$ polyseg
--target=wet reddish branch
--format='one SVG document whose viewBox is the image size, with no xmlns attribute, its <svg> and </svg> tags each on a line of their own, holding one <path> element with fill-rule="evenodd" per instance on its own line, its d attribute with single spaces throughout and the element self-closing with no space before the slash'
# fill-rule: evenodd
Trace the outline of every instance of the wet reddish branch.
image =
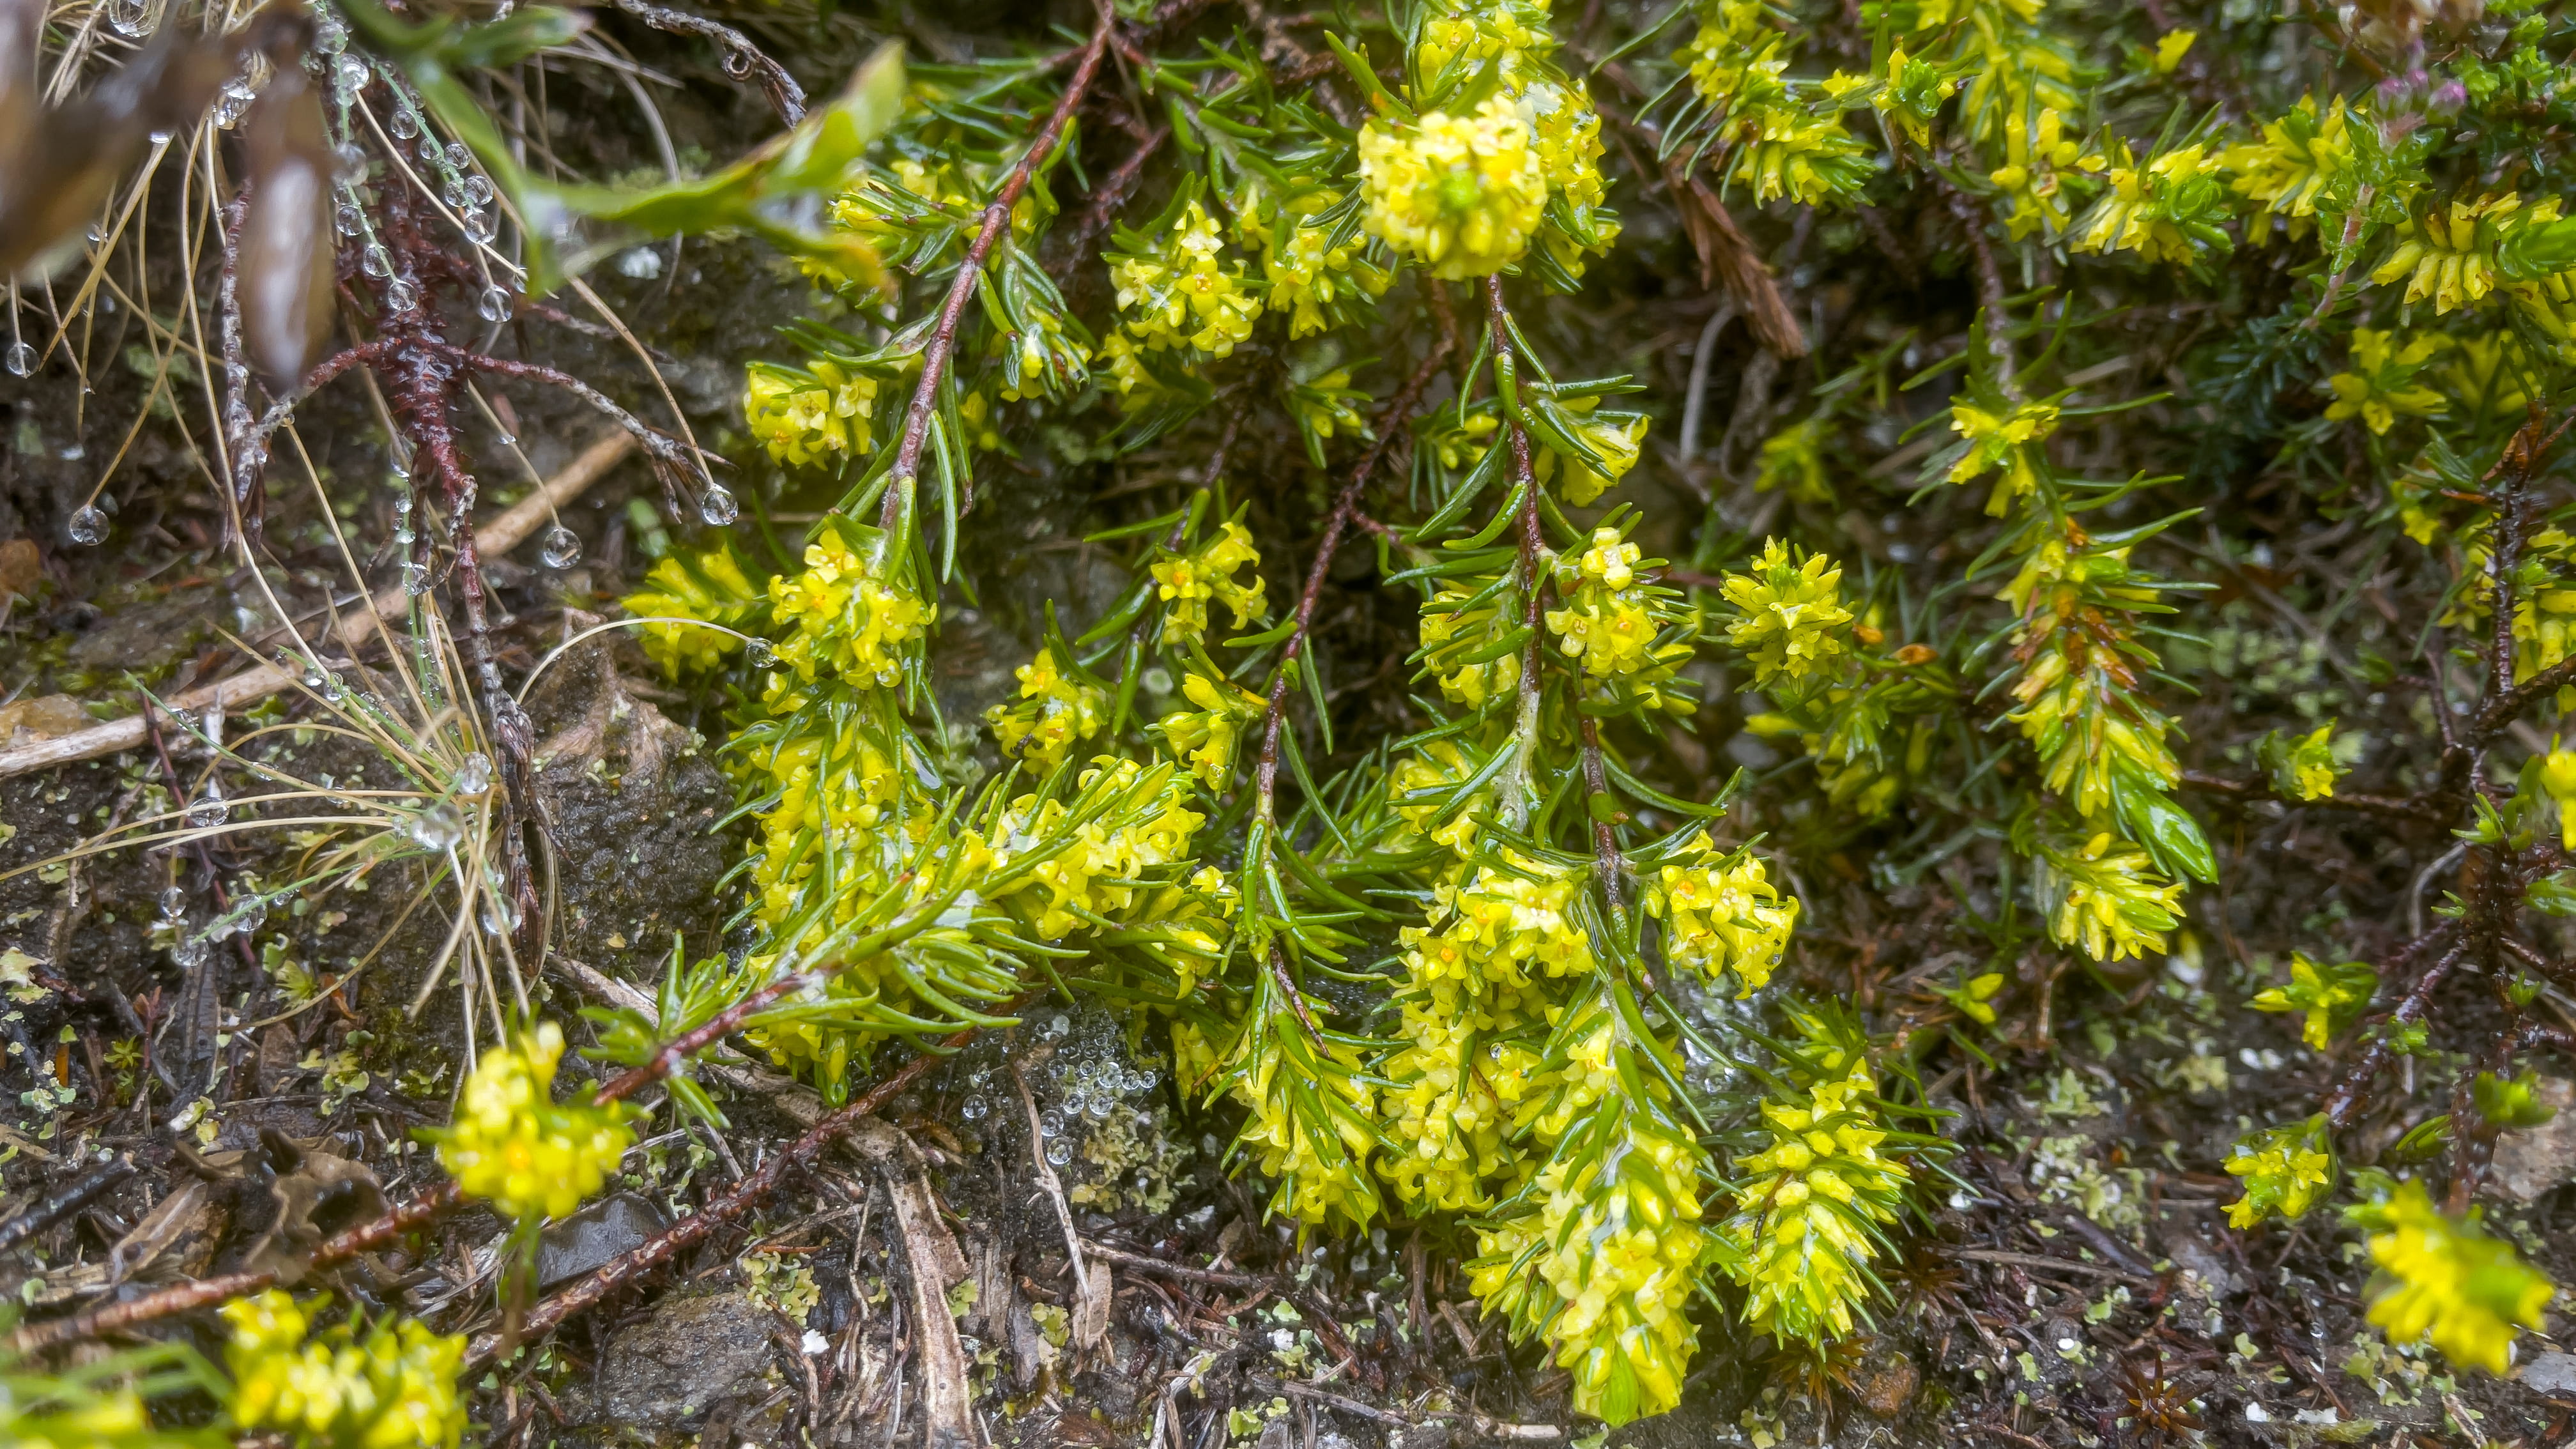
<svg viewBox="0 0 2576 1449">
<path fill-rule="evenodd" d="M 1008 227 L 1013 210 L 1038 169 L 1055 153 L 1073 116 L 1098 75 L 1115 23 L 1115 11 L 1102 0 L 1095 29 L 1065 90 L 1027 150 L 1015 164 L 984 211 L 981 225 L 961 260 L 934 329 L 923 350 L 921 376 L 909 405 L 891 469 L 880 517 L 882 526 L 892 528 L 916 479 L 937 397 L 965 312 L 979 282 L 985 262 Z"/>
</svg>

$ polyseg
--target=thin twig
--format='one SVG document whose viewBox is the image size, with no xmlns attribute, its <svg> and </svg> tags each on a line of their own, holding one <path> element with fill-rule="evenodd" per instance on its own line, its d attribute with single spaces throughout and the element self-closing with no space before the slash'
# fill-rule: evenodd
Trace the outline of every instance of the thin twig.
<svg viewBox="0 0 2576 1449">
<path fill-rule="evenodd" d="M 1094 33 L 1083 51 L 1081 62 L 1050 115 L 984 210 L 981 226 L 962 259 L 923 355 L 921 375 L 910 403 L 892 464 L 881 512 L 881 524 L 891 529 L 915 483 L 939 389 L 967 306 L 973 296 L 986 261 L 1009 224 L 1012 211 L 1039 167 L 1054 154 L 1070 121 L 1099 72 L 1115 22 L 1115 13 L 1106 0 L 1100 0 Z"/>
</svg>

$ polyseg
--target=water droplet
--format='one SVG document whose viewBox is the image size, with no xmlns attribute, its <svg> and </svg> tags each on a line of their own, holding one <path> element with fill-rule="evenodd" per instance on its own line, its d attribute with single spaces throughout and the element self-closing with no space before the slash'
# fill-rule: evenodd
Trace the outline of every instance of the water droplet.
<svg viewBox="0 0 2576 1449">
<path fill-rule="evenodd" d="M 1053 1166 L 1061 1167 L 1069 1164 L 1073 1158 L 1074 1150 L 1072 1142 L 1069 1138 L 1060 1137 L 1048 1142 L 1045 1151 L 1046 1160 Z"/>
<path fill-rule="evenodd" d="M 1047 1041 L 1056 1041 L 1064 1037 L 1070 1029 L 1070 1023 L 1068 1017 L 1062 1013 L 1057 1013 L 1050 1017 L 1041 1034 Z"/>
<path fill-rule="evenodd" d="M 268 911 L 267 896 L 254 894 L 246 897 L 227 915 L 233 932 L 246 935 L 256 932 L 266 919 Z"/>
<path fill-rule="evenodd" d="M 425 134 L 419 140 L 417 151 L 419 157 L 422 161 L 435 164 L 444 160 L 444 150 L 434 136 Z"/>
<path fill-rule="evenodd" d="M 990 1106 L 984 1097 L 979 1094 L 969 1094 L 960 1101 L 958 1109 L 960 1117 L 967 1122 L 977 1122 L 982 1120 L 989 1114 Z"/>
<path fill-rule="evenodd" d="M 470 150 L 461 142 L 450 142 L 445 149 L 444 158 L 448 165 L 461 171 L 473 164 Z"/>
<path fill-rule="evenodd" d="M 1060 1113 L 1049 1111 L 1041 1115 L 1039 1125 L 1041 1138 L 1053 1139 L 1058 1137 L 1064 1132 L 1065 1120 Z"/>
<path fill-rule="evenodd" d="M 516 930 L 518 923 L 518 911 L 513 903 L 496 894 L 487 894 L 480 919 L 483 929 L 489 934 L 502 935 Z"/>
<path fill-rule="evenodd" d="M 159 900 L 160 913 L 164 919 L 175 921 L 185 914 L 188 898 L 187 893 L 181 886 L 173 885 L 162 890 Z"/>
<path fill-rule="evenodd" d="M 1086 1121 L 1096 1125 L 1105 1121 L 1115 1106 L 1114 1098 L 1103 1096 L 1094 1096 L 1087 1101 L 1082 1110 L 1082 1114 Z"/>
<path fill-rule="evenodd" d="M 149 27 L 148 7 L 145 0 L 109 0 L 105 11 L 110 25 L 121 34 L 130 38 L 142 37 Z"/>
<path fill-rule="evenodd" d="M 419 290 L 413 282 L 404 278 L 396 278 L 389 282 L 386 289 L 386 301 L 390 309 L 396 312 L 405 312 L 414 309 L 419 303 Z"/>
<path fill-rule="evenodd" d="M 777 662 L 776 650 L 769 639 L 753 636 L 746 644 L 746 658 L 751 667 L 757 670 L 767 670 L 775 667 Z"/>
<path fill-rule="evenodd" d="M 344 237 L 355 237 L 362 231 L 364 223 L 360 209 L 355 203 L 343 202 L 336 207 L 334 215 L 334 226 L 338 234 Z"/>
<path fill-rule="evenodd" d="M 401 567 L 402 586 L 408 595 L 419 596 L 427 594 L 430 588 L 429 570 L 426 565 L 416 561 L 406 560 Z"/>
<path fill-rule="evenodd" d="M 345 98 L 354 99 L 367 85 L 371 78 L 371 69 L 363 59 L 355 55 L 343 54 L 336 61 L 333 72 L 333 82 L 339 93 Z"/>
<path fill-rule="evenodd" d="M 462 180 L 449 180 L 441 189 L 441 201 L 452 210 L 463 211 L 469 206 Z"/>
<path fill-rule="evenodd" d="M 353 186 L 366 179 L 368 172 L 368 159 L 365 150 L 353 142 L 344 142 L 334 148 L 335 164 L 335 179 L 340 185 Z"/>
<path fill-rule="evenodd" d="M 5 368 L 11 375 L 23 378 L 31 375 L 36 366 L 37 354 L 32 345 L 22 340 L 12 342 L 5 353 Z"/>
<path fill-rule="evenodd" d="M 228 129 L 238 124 L 256 95 L 246 80 L 236 78 L 225 83 L 219 92 L 212 113 L 215 123 L 220 127 Z"/>
<path fill-rule="evenodd" d="M 204 935 L 190 935 L 173 944 L 172 951 L 172 961 L 184 971 L 193 970 L 204 963 L 210 953 L 211 945 Z"/>
<path fill-rule="evenodd" d="M 549 529 L 540 541 L 540 559 L 544 566 L 555 569 L 568 568 L 580 560 L 582 553 L 581 538 L 568 528 L 558 524 Z"/>
<path fill-rule="evenodd" d="M 719 484 L 709 484 L 700 498 L 698 511 L 706 524 L 718 527 L 729 525 L 738 518 L 740 510 L 738 501 L 730 490 Z"/>
<path fill-rule="evenodd" d="M 426 806 L 408 820 L 403 827 L 404 834 L 417 845 L 432 852 L 445 852 L 460 842 L 464 835 L 464 823 L 458 812 L 444 802 L 435 802 Z"/>
<path fill-rule="evenodd" d="M 470 204 L 478 207 L 490 204 L 495 194 L 494 184 L 486 177 L 478 174 L 469 176 L 464 180 L 464 188 Z"/>
<path fill-rule="evenodd" d="M 108 537 L 109 525 L 107 515 L 93 504 L 81 508 L 72 515 L 67 528 L 67 535 L 73 543 L 86 546 L 96 546 Z"/>
<path fill-rule="evenodd" d="M 205 788 L 189 805 L 186 816 L 189 826 L 202 829 L 223 825 L 229 819 L 230 807 L 218 783 L 210 779 Z"/>
<path fill-rule="evenodd" d="M 390 275 L 392 269 L 390 253 L 381 243 L 371 243 L 363 250 L 361 268 L 366 277 L 381 278 Z"/>
<path fill-rule="evenodd" d="M 174 133 L 165 129 L 152 131 L 147 134 L 148 143 L 156 147 L 165 146 L 173 139 Z"/>
<path fill-rule="evenodd" d="M 103 222 L 93 220 L 86 228 L 84 234 L 87 241 L 93 245 L 99 245 L 106 242 L 108 234 Z"/>
<path fill-rule="evenodd" d="M 479 297 L 477 307 L 478 313 L 485 321 L 498 322 L 510 316 L 512 311 L 512 301 L 509 292 L 495 283 L 484 288 Z"/>
<path fill-rule="evenodd" d="M 453 778 L 453 789 L 458 795 L 471 797 L 483 795 L 490 790 L 492 778 L 492 762 L 488 756 L 479 751 L 467 754 L 461 762 Z"/>
<path fill-rule="evenodd" d="M 387 128 L 391 135 L 398 139 L 408 140 L 420 134 L 421 124 L 418 115 L 407 107 L 398 107 L 388 119 Z"/>
<path fill-rule="evenodd" d="M 461 227 L 469 239 L 477 243 L 489 243 L 498 233 L 498 219 L 490 212 L 483 209 L 465 212 L 461 218 Z"/>
<path fill-rule="evenodd" d="M 323 55 L 335 55 L 346 48 L 347 30 L 336 18 L 326 16 L 316 26 L 313 42 L 315 49 Z"/>
</svg>

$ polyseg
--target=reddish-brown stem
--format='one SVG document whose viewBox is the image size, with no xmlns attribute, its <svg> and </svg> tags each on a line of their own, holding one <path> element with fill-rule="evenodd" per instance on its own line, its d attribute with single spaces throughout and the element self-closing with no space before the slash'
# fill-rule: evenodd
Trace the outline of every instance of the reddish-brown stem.
<svg viewBox="0 0 2576 1449">
<path fill-rule="evenodd" d="M 777 1189 L 789 1171 L 810 1164 L 826 1145 L 872 1114 L 943 1060 L 941 1054 L 925 1052 L 900 1066 L 881 1083 L 826 1116 L 739 1181 L 732 1190 L 645 1243 L 608 1262 L 575 1287 L 539 1306 L 521 1325 L 520 1342 L 542 1337 L 567 1319 L 594 1306 L 618 1287 L 664 1264 Z M 488 1364 L 499 1342 L 494 1338 L 477 1343 L 466 1367 L 468 1374 Z M 943 1039 L 944 1047 L 963 1047 L 979 1029 L 969 1028 Z"/>
<path fill-rule="evenodd" d="M 1101 0 L 1095 29 L 1075 72 L 1050 115 L 984 211 L 980 228 L 965 252 L 922 356 L 922 373 L 909 406 L 890 471 L 880 517 L 882 525 L 891 528 L 900 516 L 904 498 L 915 482 L 932 415 L 963 316 L 979 282 L 983 266 L 1009 223 L 1014 207 L 1038 169 L 1054 153 L 1070 121 L 1099 72 L 1115 23 L 1114 9 Z"/>
<path fill-rule="evenodd" d="M 2323 1106 L 2330 1124 L 2337 1132 L 2350 1128 L 2367 1100 L 2370 1085 L 2394 1053 L 2390 1028 L 2410 1024 L 2422 1016 L 2436 988 L 2469 955 L 2470 945 L 2465 942 L 2452 946 L 2424 974 L 2394 1010 L 2347 1074 L 2332 1087 Z M 2447 937 L 2458 928 L 2448 925 L 2426 937 L 2426 943 Z"/>
<path fill-rule="evenodd" d="M 1520 794 L 1514 808 L 1535 794 L 1535 782 L 1529 777 L 1538 719 L 1544 623 L 1546 549 L 1539 507 L 1539 491 L 1530 444 L 1525 430 L 1506 408 L 1505 421 L 1514 469 L 1514 483 L 1522 498 L 1517 524 L 1518 565 L 1524 586 L 1524 626 L 1527 635 L 1520 671 L 1515 747 L 1522 756 L 1513 771 L 1513 788 Z M 1485 278 L 1485 292 L 1498 380 L 1506 370 L 1517 374 L 1517 358 L 1511 343 L 1512 331 L 1499 275 Z"/>
<path fill-rule="evenodd" d="M 1259 819 L 1272 819 L 1287 697 L 1296 663 L 1301 658 L 1333 557 L 1356 515 L 1358 500 L 1451 346 L 1444 336 L 1376 417 L 1375 436 L 1335 499 L 1304 582 L 1293 616 L 1293 625 L 1267 690 L 1261 750 L 1256 770 Z"/>
<path fill-rule="evenodd" d="M 1585 715 L 1580 722 L 1587 806 L 1598 874 L 1601 880 L 1614 923 L 1624 927 L 1627 911 L 1624 857 L 1617 844 L 1614 823 L 1594 811 L 1593 802 L 1609 799 L 1607 778 L 1597 720 Z"/>
</svg>

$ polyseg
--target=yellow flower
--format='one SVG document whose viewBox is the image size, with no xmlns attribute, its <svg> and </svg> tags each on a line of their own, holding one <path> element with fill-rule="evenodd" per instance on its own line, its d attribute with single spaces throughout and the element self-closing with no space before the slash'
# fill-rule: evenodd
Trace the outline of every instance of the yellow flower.
<svg viewBox="0 0 2576 1449">
<path fill-rule="evenodd" d="M 1512 1112 L 1528 1093 L 1541 1061 L 1536 1053 L 1496 1037 L 1492 1029 L 1498 1014 L 1453 991 L 1431 991 L 1404 1000 L 1400 1036 L 1405 1044 L 1385 1061 L 1379 1107 L 1389 1129 L 1390 1146 L 1376 1164 L 1402 1201 L 1416 1212 L 1482 1210 L 1493 1206 L 1488 1183 L 1507 1178 L 1517 1160 L 1506 1138 Z"/>
<path fill-rule="evenodd" d="M 2176 29 L 2159 38 L 2153 53 L 2153 68 L 2157 74 L 2168 75 L 2175 71 L 2196 40 L 2198 32 L 2188 29 Z"/>
<path fill-rule="evenodd" d="M 1442 279 L 1485 276 L 1519 259 L 1539 223 L 1547 197 L 1547 174 L 1528 125 L 1509 102 L 1492 96 L 1471 117 L 1431 111 L 1408 125 L 1372 120 L 1359 133 L 1359 157 L 1369 232 Z"/>
<path fill-rule="evenodd" d="M 1164 641 L 1178 646 L 1204 637 L 1208 623 L 1206 604 L 1211 599 L 1224 603 L 1231 612 L 1234 626 L 1240 628 L 1265 614 L 1264 585 L 1257 571 L 1261 559 L 1246 530 L 1235 521 L 1222 522 L 1215 537 L 1192 553 L 1154 562 L 1148 568 L 1158 585 L 1158 596 L 1165 604 Z M 1237 581 L 1235 572 L 1248 564 L 1255 570 L 1248 583 Z"/>
<path fill-rule="evenodd" d="M 900 585 L 883 578 L 841 532 L 829 530 L 806 548 L 804 573 L 772 578 L 770 592 L 774 617 L 788 634 L 777 650 L 779 660 L 809 682 L 827 675 L 888 688 L 900 681 L 905 647 L 924 637 L 936 610 Z"/>
<path fill-rule="evenodd" d="M 2352 141 L 2351 114 L 2338 96 L 2321 117 L 2313 97 L 2303 98 L 2292 112 L 2264 126 L 2259 141 L 2228 146 L 2216 157 L 2220 168 L 2235 174 L 2230 189 L 2263 205 L 2264 214 L 2292 218 L 2295 230 L 2313 215 L 2318 197 L 2350 164 Z"/>
<path fill-rule="evenodd" d="M 2154 156 L 2142 164 L 2129 155 L 2125 143 L 2115 141 L 2108 174 L 2108 188 L 2087 213 L 2070 248 L 2075 251 L 2106 253 L 2135 250 L 2151 259 L 2184 265 L 2194 260 L 2202 246 L 2223 245 L 2226 237 L 2216 229 L 2220 191 L 2212 179 L 2220 168 L 2201 145 L 2186 146 Z"/>
<path fill-rule="evenodd" d="M 1846 1336 L 1853 1328 L 1852 1311 L 1875 1291 L 1867 1266 L 1880 1251 L 1876 1225 L 1893 1222 L 1910 1174 L 1905 1165 L 1878 1150 L 1888 1135 L 1868 1097 L 1876 1089 L 1865 1062 L 1854 1062 L 1846 1074 L 1819 1079 L 1801 1099 L 1775 1100 L 1762 1108 L 1773 1138 L 1765 1150 L 1735 1160 L 1734 1171 L 1747 1179 L 1735 1193 L 1736 1211 L 1718 1230 L 1729 1250 L 1720 1262 L 1748 1294 L 1747 1324 L 1786 1343 Z"/>
<path fill-rule="evenodd" d="M 1771 538 L 1750 574 L 1730 574 L 1720 592 L 1743 616 L 1728 625 L 1728 641 L 1752 661 L 1758 685 L 1783 676 L 1794 681 L 1822 668 L 1845 648 L 1839 632 L 1854 616 L 1838 602 L 1839 568 L 1821 553 L 1794 558 L 1786 543 Z"/>
<path fill-rule="evenodd" d="M 2325 1117 L 2320 1113 L 2300 1123 L 2266 1129 L 2248 1135 L 2235 1143 L 2224 1165 L 2227 1172 L 2245 1180 L 2245 1195 L 2228 1208 L 2232 1227 L 2249 1228 L 2275 1212 L 2286 1219 L 2297 1220 L 2329 1191 L 2334 1180 L 2335 1166 Z"/>
<path fill-rule="evenodd" d="M 1004 755 L 1027 759 L 1045 772 L 1063 763 L 1075 743 L 1098 734 L 1105 723 L 1106 696 L 1103 691 L 1061 673 L 1052 649 L 1042 649 L 1029 664 L 1017 668 L 1021 696 L 1019 704 L 991 706 L 984 714 Z"/>
<path fill-rule="evenodd" d="M 466 1409 L 454 1386 L 466 1348 L 464 1337 L 434 1334 L 412 1318 L 377 1324 L 361 1334 L 354 1320 L 308 1335 L 311 1318 L 327 1300 L 317 1298 L 299 1306 L 283 1291 L 272 1289 L 225 1304 L 220 1311 L 231 1327 L 225 1354 L 235 1382 L 228 1409 L 229 1422 L 240 1431 L 280 1431 L 299 1443 L 341 1446 L 345 1449 L 454 1449 L 467 1427 Z"/>
<path fill-rule="evenodd" d="M 1337 246 L 1330 244 L 1338 227 L 1317 224 L 1316 219 L 1340 205 L 1343 193 L 1327 190 L 1305 193 L 1280 202 L 1255 183 L 1235 203 L 1242 241 L 1260 256 L 1268 289 L 1265 306 L 1268 311 L 1288 310 L 1291 339 L 1308 337 L 1352 316 L 1361 299 L 1377 297 L 1391 281 L 1388 272 L 1368 260 L 1362 237 L 1355 231 Z"/>
<path fill-rule="evenodd" d="M 2043 108 L 2029 125 L 2007 125 L 2004 130 L 2006 164 L 1989 173 L 1988 180 L 2014 202 L 2006 221 L 2008 236 L 2017 242 L 2038 229 L 2053 238 L 2067 227 L 2071 218 L 2062 187 L 2062 174 L 2097 168 L 2101 158 L 2084 158 L 2080 144 L 2064 136 L 2064 116 L 2055 108 Z"/>
<path fill-rule="evenodd" d="M 430 1134 L 442 1164 L 468 1196 L 488 1201 L 507 1219 L 558 1218 L 568 1215 L 614 1171 L 632 1138 L 622 1103 L 596 1107 L 581 1099 L 556 1104 L 550 1090 L 564 1045 L 560 1029 L 548 1020 L 512 1044 L 487 1051 L 463 1086 L 453 1123 Z"/>
<path fill-rule="evenodd" d="M 1987 506 L 1988 513 L 2000 515 L 2010 500 L 2027 494 L 2037 487 L 2037 464 L 2041 457 L 2040 445 L 2056 430 L 2060 415 L 2057 405 L 2045 403 L 2023 403 L 2001 416 L 1964 401 L 1953 404 L 1951 426 L 1969 445 L 1947 473 L 1950 482 L 1967 482 L 2000 465 L 2006 470 Z"/>
<path fill-rule="evenodd" d="M 1242 724 L 1265 715 L 1268 701 L 1229 682 L 1190 672 L 1181 679 L 1183 695 L 1200 707 L 1197 712 L 1179 711 L 1166 715 L 1158 726 L 1171 753 L 1211 790 L 1221 789 L 1231 772 Z"/>
<path fill-rule="evenodd" d="M 1573 898 L 1586 884 L 1582 876 L 1551 870 L 1507 850 L 1502 857 L 1509 869 L 1481 865 L 1466 883 L 1438 885 L 1423 927 L 1406 927 L 1398 933 L 1411 981 L 1418 985 L 1445 984 L 1477 992 L 1496 986 L 1517 988 L 1528 984 L 1533 966 L 1552 979 L 1590 973 L 1596 966 L 1587 934 L 1568 913 Z"/>
<path fill-rule="evenodd" d="M 1222 260 L 1223 239 L 1200 201 L 1189 201 L 1168 235 L 1151 251 L 1116 255 L 1111 258 L 1117 305 L 1129 335 L 1148 350 L 1188 347 L 1214 357 L 1225 357 L 1248 336 L 1263 310 L 1261 298 L 1247 286 L 1241 262 Z"/>
<path fill-rule="evenodd" d="M 774 460 L 793 465 L 829 465 L 874 451 L 871 419 L 879 382 L 869 375 L 849 371 L 819 359 L 802 370 L 755 362 L 748 370 L 744 403 L 748 427 Z"/>
<path fill-rule="evenodd" d="M 720 548 L 690 557 L 675 555 L 659 561 L 646 575 L 646 587 L 624 600 L 623 607 L 634 618 L 692 619 L 733 627 L 741 625 L 762 600 L 763 590 L 752 583 L 728 549 Z M 721 629 L 697 627 L 687 624 L 644 624 L 640 630 L 646 654 L 675 677 L 685 670 L 710 669 L 744 646 L 742 640 Z"/>
<path fill-rule="evenodd" d="M 1801 909 L 1797 898 L 1782 895 L 1768 880 L 1765 865 L 1748 850 L 1720 851 L 1704 830 L 1644 888 L 1643 903 L 1648 914 L 1666 920 L 1664 951 L 1667 961 L 1699 971 L 1714 984 L 1730 969 L 1737 975 L 1740 999 L 1765 985 L 1782 957 Z"/>
<path fill-rule="evenodd" d="M 2103 831 L 2074 851 L 2044 851 L 2036 862 L 2036 887 L 2045 908 L 2052 939 L 2063 945 L 2079 944 L 2097 962 L 2163 951 L 2166 931 L 2178 924 L 2182 885 L 2163 881 L 2142 851 Z"/>
<path fill-rule="evenodd" d="M 2356 327 L 2349 347 L 2353 371 L 2332 375 L 2327 382 L 2337 398 L 2326 410 L 2328 420 L 2340 421 L 2359 416 L 2374 435 L 2385 435 L 2399 416 L 2435 416 L 2445 411 L 2445 398 L 2428 388 L 2414 385 L 2414 376 L 2449 344 L 2441 334 L 2422 335 L 2397 348 L 2388 332 Z"/>
<path fill-rule="evenodd" d="M 2457 1219 L 2438 1212 L 2420 1182 L 2401 1182 L 2383 1200 L 2347 1210 L 2348 1219 L 2369 1231 L 2368 1252 L 2377 1268 L 2366 1318 L 2397 1345 L 2429 1341 L 2454 1363 L 2501 1376 L 2510 1366 L 2512 1346 L 2520 1328 L 2538 1329 L 2555 1287 L 2547 1277 L 2521 1262 L 2512 1247 L 2484 1232 L 2477 1208 Z"/>
<path fill-rule="evenodd" d="M 2559 202 L 2551 197 L 2524 206 L 2516 192 L 2459 200 L 2408 219 L 2399 230 L 2399 244 L 2370 277 L 2381 286 L 2403 278 L 2408 283 L 2402 300 L 2410 304 L 2430 296 L 2439 315 L 2478 301 L 2497 287 L 2501 276 L 2496 251 L 2506 238 L 2521 230 L 2558 220 Z"/>
</svg>

